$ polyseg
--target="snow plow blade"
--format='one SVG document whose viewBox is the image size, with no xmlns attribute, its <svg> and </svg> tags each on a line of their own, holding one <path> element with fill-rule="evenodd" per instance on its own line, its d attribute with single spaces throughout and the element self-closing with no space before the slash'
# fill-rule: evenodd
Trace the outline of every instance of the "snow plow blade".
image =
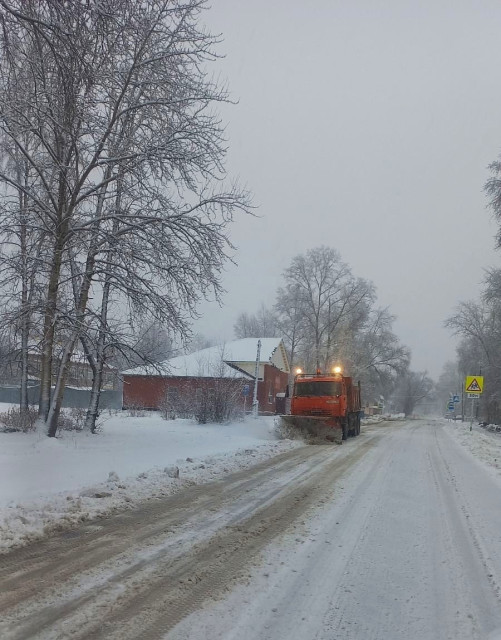
<svg viewBox="0 0 501 640">
<path fill-rule="evenodd" d="M 290 435 L 303 438 L 308 441 L 316 443 L 327 443 L 331 442 L 341 444 L 343 437 L 342 429 L 338 422 L 329 420 L 329 418 L 322 417 L 287 415 L 280 416 L 283 430 Z"/>
</svg>

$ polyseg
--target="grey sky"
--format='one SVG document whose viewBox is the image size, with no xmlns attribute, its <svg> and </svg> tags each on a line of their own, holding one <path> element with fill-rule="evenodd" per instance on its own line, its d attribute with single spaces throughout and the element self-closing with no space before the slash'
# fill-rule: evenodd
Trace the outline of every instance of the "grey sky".
<svg viewBox="0 0 501 640">
<path fill-rule="evenodd" d="M 228 169 L 253 191 L 261 219 L 239 217 L 231 231 L 236 246 L 238 267 L 229 266 L 223 282 L 227 291 L 224 309 L 206 303 L 195 329 L 207 335 L 231 340 L 234 320 L 241 311 L 256 312 L 261 303 L 272 305 L 282 272 L 293 256 L 321 244 L 335 247 L 357 275 L 375 281 L 379 301 L 399 317 L 394 327 L 401 340 L 413 350 L 413 369 L 427 369 L 436 378 L 445 360 L 454 358 L 454 342 L 442 325 L 459 300 L 476 298 L 485 267 L 499 265 L 501 255 L 494 251 L 495 224 L 490 218 L 482 188 L 488 176 L 487 167 L 501 152 L 501 3 L 496 0 L 413 0 L 273 1 L 215 0 L 205 19 L 212 31 L 224 34 L 220 49 L 227 57 L 216 65 L 239 105 L 223 109 L 230 143 Z"/>
</svg>

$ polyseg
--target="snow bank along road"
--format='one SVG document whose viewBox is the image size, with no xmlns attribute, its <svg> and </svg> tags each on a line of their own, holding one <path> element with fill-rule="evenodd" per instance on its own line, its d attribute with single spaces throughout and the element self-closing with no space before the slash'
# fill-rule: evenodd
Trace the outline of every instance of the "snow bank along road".
<svg viewBox="0 0 501 640">
<path fill-rule="evenodd" d="M 33 638 L 56 640 L 65 638 L 120 639 L 310 639 L 468 639 L 494 637 L 501 624 L 501 495 L 499 482 L 453 440 L 442 423 L 422 420 L 367 427 L 361 436 L 340 446 L 314 446 L 295 449 L 216 482 L 195 486 L 132 511 L 88 524 L 0 557 L 0 636 L 3 640 Z"/>
</svg>

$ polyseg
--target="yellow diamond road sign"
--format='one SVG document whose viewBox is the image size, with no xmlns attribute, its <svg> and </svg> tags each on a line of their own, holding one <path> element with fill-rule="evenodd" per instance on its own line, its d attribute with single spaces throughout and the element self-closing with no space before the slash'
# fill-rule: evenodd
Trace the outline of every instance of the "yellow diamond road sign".
<svg viewBox="0 0 501 640">
<path fill-rule="evenodd" d="M 466 393 L 480 394 L 483 392 L 484 380 L 483 376 L 467 376 L 465 382 L 465 389 Z"/>
</svg>

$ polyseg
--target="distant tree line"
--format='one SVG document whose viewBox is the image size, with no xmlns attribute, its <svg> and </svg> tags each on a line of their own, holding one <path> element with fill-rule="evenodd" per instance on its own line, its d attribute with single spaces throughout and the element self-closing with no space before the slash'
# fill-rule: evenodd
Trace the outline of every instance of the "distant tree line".
<svg viewBox="0 0 501 640">
<path fill-rule="evenodd" d="M 453 313 L 446 321 L 446 326 L 455 334 L 460 337 L 456 361 L 450 363 L 445 367 L 441 378 L 442 382 L 441 402 L 445 405 L 448 395 L 453 392 L 461 391 L 466 375 L 482 375 L 484 379 L 484 389 L 478 404 L 479 408 L 477 417 L 492 423 L 501 423 L 501 268 L 491 268 L 486 271 L 479 299 L 475 301 L 460 302 Z M 488 199 L 488 206 L 501 227 L 501 161 L 497 160 L 489 165 L 490 176 L 486 182 L 484 189 Z M 497 231 L 496 240 L 496 247 L 501 249 L 501 231 Z M 470 408 L 465 412 L 469 416 Z"/>
</svg>

